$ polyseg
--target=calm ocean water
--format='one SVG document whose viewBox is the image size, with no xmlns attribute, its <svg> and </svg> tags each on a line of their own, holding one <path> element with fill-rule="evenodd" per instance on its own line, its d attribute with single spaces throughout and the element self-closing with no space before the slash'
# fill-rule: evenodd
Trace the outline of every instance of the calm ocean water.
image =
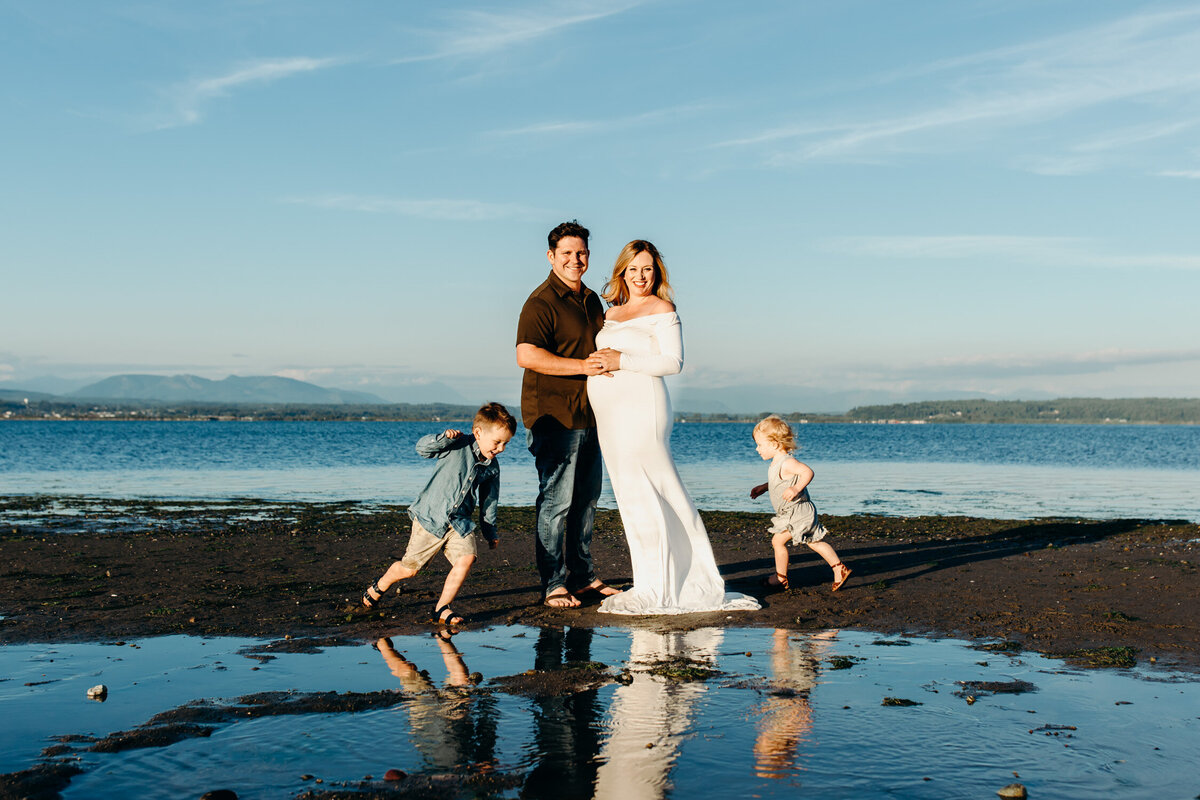
<svg viewBox="0 0 1200 800">
<path fill-rule="evenodd" d="M 871 425 L 825 424 L 797 426 L 802 449 L 798 455 L 817 472 L 810 491 L 819 509 L 834 514 L 865 513 L 908 516 L 930 514 L 1012 518 L 1056 516 L 1161 518 L 1200 522 L 1200 426 L 973 425 Z M 386 503 L 410 503 L 429 476 L 430 463 L 416 456 L 412 448 L 419 436 L 444 429 L 445 423 L 397 422 L 49 422 L 7 421 L 0 424 L 0 495 L 40 494 L 132 498 L 259 498 L 273 500 L 349 500 Z M 765 480 L 766 468 L 753 449 L 749 423 L 677 424 L 671 442 L 683 479 L 701 509 L 768 511 L 766 500 L 750 501 L 747 490 Z M 536 495 L 536 474 L 521 431 L 501 460 L 503 505 L 531 505 Z M 615 506 L 606 483 L 601 505 Z"/>
</svg>

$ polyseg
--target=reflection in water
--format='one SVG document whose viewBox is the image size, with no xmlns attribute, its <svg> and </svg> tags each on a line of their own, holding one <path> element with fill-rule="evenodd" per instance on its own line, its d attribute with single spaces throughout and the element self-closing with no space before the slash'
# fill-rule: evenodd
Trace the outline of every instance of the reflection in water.
<svg viewBox="0 0 1200 800">
<path fill-rule="evenodd" d="M 595 776 L 598 745 L 597 719 L 600 712 L 597 689 L 589 689 L 575 693 L 558 696 L 537 695 L 534 700 L 534 757 L 540 759 L 526 777 L 521 796 L 532 798 L 570 798 L 591 796 Z M 534 652 L 534 669 L 541 671 L 554 671 L 569 665 L 590 661 L 593 630 L 574 626 L 565 630 L 554 626 L 540 629 Z"/>
<path fill-rule="evenodd" d="M 836 630 L 826 631 L 792 643 L 787 630 L 777 628 L 773 634 L 770 664 L 771 668 L 770 694 L 758 711 L 760 715 L 754 749 L 756 775 L 761 778 L 782 779 L 791 777 L 796 770 L 804 769 L 797 764 L 797 749 L 800 742 L 805 741 L 812 727 L 812 712 L 808 696 L 815 685 L 820 656 L 837 634 Z"/>
<path fill-rule="evenodd" d="M 652 674 L 637 667 L 677 659 L 685 659 L 714 667 L 724 632 L 716 627 L 689 631 L 658 632 L 642 630 L 633 630 L 630 656 L 632 683 L 617 688 L 611 707 L 611 728 L 602 750 L 594 797 L 627 800 L 663 797 L 669 784 L 668 775 L 678 755 L 681 739 L 691 724 L 691 710 L 697 699 L 708 690 L 703 681 L 678 681 Z"/>
<path fill-rule="evenodd" d="M 392 674 L 396 676 L 411 701 L 406 705 L 413 744 L 421 754 L 428 767 L 439 772 L 457 771 L 468 764 L 487 769 L 495 766 L 497 717 L 494 699 L 487 695 L 462 692 L 472 681 L 461 654 L 446 631 L 439 631 L 435 636 L 447 671 L 446 688 L 439 690 L 429 678 L 428 672 L 420 670 L 397 651 L 389 638 L 380 638 L 375 645 Z"/>
</svg>

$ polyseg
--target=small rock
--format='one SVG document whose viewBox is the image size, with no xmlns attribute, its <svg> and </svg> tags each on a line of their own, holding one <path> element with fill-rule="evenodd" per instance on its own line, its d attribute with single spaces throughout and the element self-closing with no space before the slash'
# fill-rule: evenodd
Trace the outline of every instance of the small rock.
<svg viewBox="0 0 1200 800">
<path fill-rule="evenodd" d="M 1003 798 L 1011 798 L 1017 800 L 1022 800 L 1027 797 L 1027 792 L 1025 787 L 1019 783 L 1014 783 L 1008 785 L 997 791 L 998 795 Z"/>
<path fill-rule="evenodd" d="M 102 702 L 106 699 L 108 691 L 107 686 L 100 684 L 87 689 L 87 698 Z"/>
<path fill-rule="evenodd" d="M 399 781 L 408 776 L 402 771 L 394 768 L 387 770 L 384 776 L 384 781 Z"/>
<path fill-rule="evenodd" d="M 307 781 L 312 780 L 314 776 L 310 774 L 304 774 L 299 777 L 303 781 Z"/>
<path fill-rule="evenodd" d="M 219 789 L 206 792 L 200 798 L 200 800 L 238 800 L 238 796 L 234 791 L 227 789 Z"/>
</svg>

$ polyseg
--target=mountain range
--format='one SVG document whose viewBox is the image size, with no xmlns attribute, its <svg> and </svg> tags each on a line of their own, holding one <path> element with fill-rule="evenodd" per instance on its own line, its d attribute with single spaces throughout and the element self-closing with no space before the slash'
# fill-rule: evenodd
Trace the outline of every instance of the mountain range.
<svg viewBox="0 0 1200 800">
<path fill-rule="evenodd" d="M 278 376 L 230 376 L 220 380 L 212 380 L 192 375 L 167 376 L 138 374 L 126 374 L 114 376 L 69 392 L 63 397 L 78 400 L 134 400 L 173 403 L 272 403 L 295 404 L 382 404 L 388 402 L 379 396 L 365 392 L 326 388 L 302 381 Z"/>
</svg>

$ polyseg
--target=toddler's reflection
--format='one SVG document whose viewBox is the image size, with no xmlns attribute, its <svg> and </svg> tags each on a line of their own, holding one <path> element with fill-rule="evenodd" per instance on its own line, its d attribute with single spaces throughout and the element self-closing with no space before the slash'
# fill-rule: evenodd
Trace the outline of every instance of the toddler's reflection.
<svg viewBox="0 0 1200 800">
<path fill-rule="evenodd" d="M 761 778 L 781 779 L 793 776 L 798 767 L 797 751 L 799 743 L 806 740 L 813 724 L 809 695 L 816 682 L 817 668 L 823 653 L 837 634 L 836 630 L 827 631 L 792 642 L 788 630 L 776 629 L 772 637 L 770 695 L 759 709 L 758 732 L 754 748 L 756 775 Z"/>
</svg>

